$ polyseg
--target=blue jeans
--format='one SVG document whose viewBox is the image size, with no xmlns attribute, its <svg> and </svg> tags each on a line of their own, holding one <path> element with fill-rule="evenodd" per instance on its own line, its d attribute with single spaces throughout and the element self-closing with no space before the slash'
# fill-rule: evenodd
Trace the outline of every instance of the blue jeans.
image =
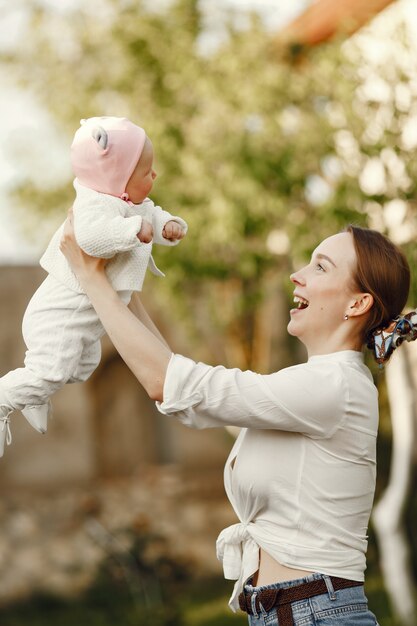
<svg viewBox="0 0 417 626">
<path fill-rule="evenodd" d="M 287 588 L 315 580 L 322 579 L 326 582 L 327 593 L 303 600 L 292 602 L 291 606 L 293 615 L 294 626 L 379 626 L 374 614 L 368 608 L 363 586 L 360 586 L 334 591 L 329 577 L 319 573 L 314 573 L 303 578 L 265 586 L 254 587 L 250 584 L 246 584 L 244 589 L 246 593 L 257 592 L 267 589 L 274 589 Z M 248 615 L 249 626 L 280 626 L 277 615 L 277 610 L 274 606 L 270 611 L 264 611 L 262 604 L 257 614 Z M 253 601 L 252 607 L 256 606 Z"/>
</svg>

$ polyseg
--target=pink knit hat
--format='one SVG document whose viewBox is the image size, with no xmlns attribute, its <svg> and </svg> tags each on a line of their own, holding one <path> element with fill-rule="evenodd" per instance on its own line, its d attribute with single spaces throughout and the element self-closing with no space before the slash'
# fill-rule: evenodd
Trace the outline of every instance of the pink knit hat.
<svg viewBox="0 0 417 626">
<path fill-rule="evenodd" d="M 144 129 L 130 122 L 127 118 L 109 117 L 103 116 L 81 120 L 81 127 L 76 131 L 71 147 L 71 159 L 73 171 L 78 180 L 82 185 L 97 191 L 114 196 L 121 197 L 141 155 L 144 147 L 146 136 Z"/>
</svg>

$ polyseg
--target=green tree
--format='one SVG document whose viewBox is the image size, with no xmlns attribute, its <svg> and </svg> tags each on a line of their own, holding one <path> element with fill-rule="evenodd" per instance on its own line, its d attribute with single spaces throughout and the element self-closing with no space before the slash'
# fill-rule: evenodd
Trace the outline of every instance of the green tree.
<svg viewBox="0 0 417 626">
<path fill-rule="evenodd" d="M 292 260 L 303 261 L 320 240 L 351 221 L 365 224 L 383 215 L 386 203 L 401 196 L 407 203 L 407 217 L 414 219 L 415 209 L 412 202 L 417 174 L 411 155 L 399 147 L 406 112 L 396 105 L 394 87 L 401 69 L 386 68 L 393 102 L 378 102 L 366 97 L 366 81 L 382 67 L 363 73 L 364 61 L 359 45 L 352 45 L 347 55 L 338 44 L 305 55 L 301 63 L 297 58 L 277 58 L 260 22 L 254 18 L 249 32 L 229 29 L 229 42 L 212 55 L 203 55 L 197 46 L 204 25 L 195 0 L 179 0 L 162 12 L 149 12 L 141 2 L 102 1 L 100 10 L 86 6 L 64 13 L 27 5 L 31 15 L 26 44 L 9 57 L 18 78 L 37 93 L 69 140 L 80 118 L 98 114 L 127 115 L 146 128 L 155 145 L 160 177 L 153 196 L 158 203 L 184 216 L 190 224 L 189 235 L 175 251 L 155 250 L 162 267 L 169 268 L 167 281 L 147 283 L 171 307 L 175 305 L 198 342 L 203 356 L 243 367 L 269 369 L 276 364 L 268 347 L 283 340 L 282 320 L 275 320 L 274 297 L 288 281 Z M 71 199 L 70 185 L 46 193 L 29 180 L 19 189 L 20 197 L 40 210 L 65 210 Z M 389 180 L 384 188 L 372 189 L 360 182 L 360 173 L 379 162 Z M 409 244 L 409 255 L 415 256 L 415 244 Z M 403 177 L 398 176 L 399 162 L 403 167 Z M 220 334 L 226 340 L 213 340 Z"/>
</svg>

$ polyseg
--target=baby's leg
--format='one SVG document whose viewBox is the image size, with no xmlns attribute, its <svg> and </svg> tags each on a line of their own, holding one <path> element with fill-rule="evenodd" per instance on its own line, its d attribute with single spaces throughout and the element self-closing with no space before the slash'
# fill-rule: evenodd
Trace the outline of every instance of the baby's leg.
<svg viewBox="0 0 417 626">
<path fill-rule="evenodd" d="M 99 340 L 94 343 L 84 348 L 79 361 L 78 366 L 71 377 L 66 381 L 69 383 L 83 382 L 87 380 L 97 367 L 99 365 L 101 358 L 101 344 Z"/>
<path fill-rule="evenodd" d="M 101 358 L 101 343 L 98 339 L 95 343 L 87 342 L 85 343 L 78 365 L 71 378 L 67 381 L 68 383 L 83 382 L 87 380 L 97 367 L 99 365 Z M 118 294 L 122 301 L 127 305 L 130 301 L 132 292 L 128 291 L 119 291 Z"/>
<path fill-rule="evenodd" d="M 22 327 L 23 335 L 27 348 L 24 367 L 10 372 L 0 379 L 0 457 L 2 456 L 5 442 L 10 443 L 9 413 L 14 409 L 19 409 L 34 428 L 41 432 L 46 432 L 49 409 L 49 397 L 66 383 L 86 380 L 99 363 L 101 350 L 100 339 L 104 331 L 95 311 L 85 294 L 79 294 L 67 288 L 49 275 L 31 299 L 24 316 Z M 126 304 L 130 301 L 131 292 L 122 292 L 118 294 Z"/>
<path fill-rule="evenodd" d="M 103 329 L 92 306 L 86 296 L 70 290 L 49 275 L 34 295 L 24 315 L 22 330 L 27 349 L 23 368 L 16 369 L 0 379 L 0 397 L 8 403 L 11 409 L 23 409 L 27 406 L 32 407 L 46 404 L 50 396 L 72 378 L 78 367 L 83 352 L 90 349 L 93 344 L 98 342 L 103 333 Z"/>
</svg>

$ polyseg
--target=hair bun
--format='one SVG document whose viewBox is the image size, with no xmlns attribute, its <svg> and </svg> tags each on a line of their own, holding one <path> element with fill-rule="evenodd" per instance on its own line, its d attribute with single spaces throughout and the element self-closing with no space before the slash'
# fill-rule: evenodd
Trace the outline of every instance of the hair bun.
<svg viewBox="0 0 417 626">
<path fill-rule="evenodd" d="M 374 330 L 370 336 L 367 345 L 369 349 L 373 350 L 375 360 L 381 365 L 387 362 L 395 349 L 401 345 L 405 341 L 413 341 L 417 339 L 417 311 L 412 311 L 407 314 L 394 319 L 388 326 Z"/>
</svg>

